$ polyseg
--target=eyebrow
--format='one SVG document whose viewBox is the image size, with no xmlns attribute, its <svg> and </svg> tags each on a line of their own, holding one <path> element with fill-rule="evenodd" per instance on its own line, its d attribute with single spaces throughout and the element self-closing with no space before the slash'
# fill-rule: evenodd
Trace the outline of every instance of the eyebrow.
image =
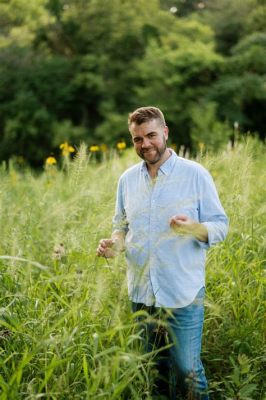
<svg viewBox="0 0 266 400">
<path fill-rule="evenodd" d="M 151 134 L 157 134 L 157 132 L 155 131 L 150 131 L 152 132 L 148 132 L 148 133 L 144 135 L 144 137 L 149 136 Z M 135 139 L 133 138 L 138 138 L 141 136 L 135 135 L 137 136 L 132 136 L 133 141 Z"/>
</svg>

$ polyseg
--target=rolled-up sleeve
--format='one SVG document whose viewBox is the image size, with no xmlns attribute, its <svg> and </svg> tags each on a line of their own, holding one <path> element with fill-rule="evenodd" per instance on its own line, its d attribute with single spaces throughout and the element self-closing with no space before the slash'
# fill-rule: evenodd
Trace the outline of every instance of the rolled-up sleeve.
<svg viewBox="0 0 266 400">
<path fill-rule="evenodd" d="M 198 179 L 198 187 L 199 199 L 198 203 L 199 211 L 199 222 L 203 224 L 207 228 L 208 234 L 208 242 L 206 243 L 198 241 L 200 245 L 206 249 L 224 240 L 228 232 L 229 223 L 228 222 L 228 218 L 221 204 L 215 185 L 211 176 L 208 171 L 203 168 L 199 170 Z"/>
<path fill-rule="evenodd" d="M 122 178 L 120 178 L 118 183 L 116 199 L 115 213 L 112 222 L 113 233 L 115 231 L 122 231 L 126 234 L 128 230 L 128 226 L 124 205 L 124 191 Z"/>
</svg>

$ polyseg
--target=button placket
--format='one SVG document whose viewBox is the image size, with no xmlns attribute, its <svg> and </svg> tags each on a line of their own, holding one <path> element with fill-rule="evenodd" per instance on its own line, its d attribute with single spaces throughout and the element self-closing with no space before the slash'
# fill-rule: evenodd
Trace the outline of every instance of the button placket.
<svg viewBox="0 0 266 400">
<path fill-rule="evenodd" d="M 151 193 L 150 210 L 150 255 L 149 260 L 150 264 L 149 267 L 150 279 L 155 299 L 156 300 L 157 293 L 159 289 L 156 271 L 157 267 L 156 262 L 156 247 L 157 225 L 157 213 L 158 211 L 157 206 L 158 198 L 161 188 L 161 179 L 159 179 L 163 177 L 158 177 L 155 182 L 152 189 Z"/>
</svg>

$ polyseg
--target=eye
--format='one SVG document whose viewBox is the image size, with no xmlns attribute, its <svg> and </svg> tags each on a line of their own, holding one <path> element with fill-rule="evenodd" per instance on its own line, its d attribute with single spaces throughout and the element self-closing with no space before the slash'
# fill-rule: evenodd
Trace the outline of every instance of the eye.
<svg viewBox="0 0 266 400">
<path fill-rule="evenodd" d="M 135 137 L 134 139 L 133 137 L 133 142 L 136 143 L 142 142 L 140 141 L 143 140 L 139 137 Z"/>
</svg>

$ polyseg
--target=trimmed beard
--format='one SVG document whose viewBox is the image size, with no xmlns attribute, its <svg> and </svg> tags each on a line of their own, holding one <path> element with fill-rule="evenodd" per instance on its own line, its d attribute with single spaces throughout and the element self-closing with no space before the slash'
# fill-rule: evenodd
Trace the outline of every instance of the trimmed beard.
<svg viewBox="0 0 266 400">
<path fill-rule="evenodd" d="M 166 141 L 165 137 L 164 139 L 163 137 L 163 145 L 161 148 L 153 147 L 152 150 L 155 151 L 156 151 L 156 155 L 154 159 L 150 161 L 145 158 L 145 152 L 144 152 L 141 150 L 138 154 L 143 160 L 149 164 L 156 164 L 163 156 L 167 148 Z"/>
</svg>

